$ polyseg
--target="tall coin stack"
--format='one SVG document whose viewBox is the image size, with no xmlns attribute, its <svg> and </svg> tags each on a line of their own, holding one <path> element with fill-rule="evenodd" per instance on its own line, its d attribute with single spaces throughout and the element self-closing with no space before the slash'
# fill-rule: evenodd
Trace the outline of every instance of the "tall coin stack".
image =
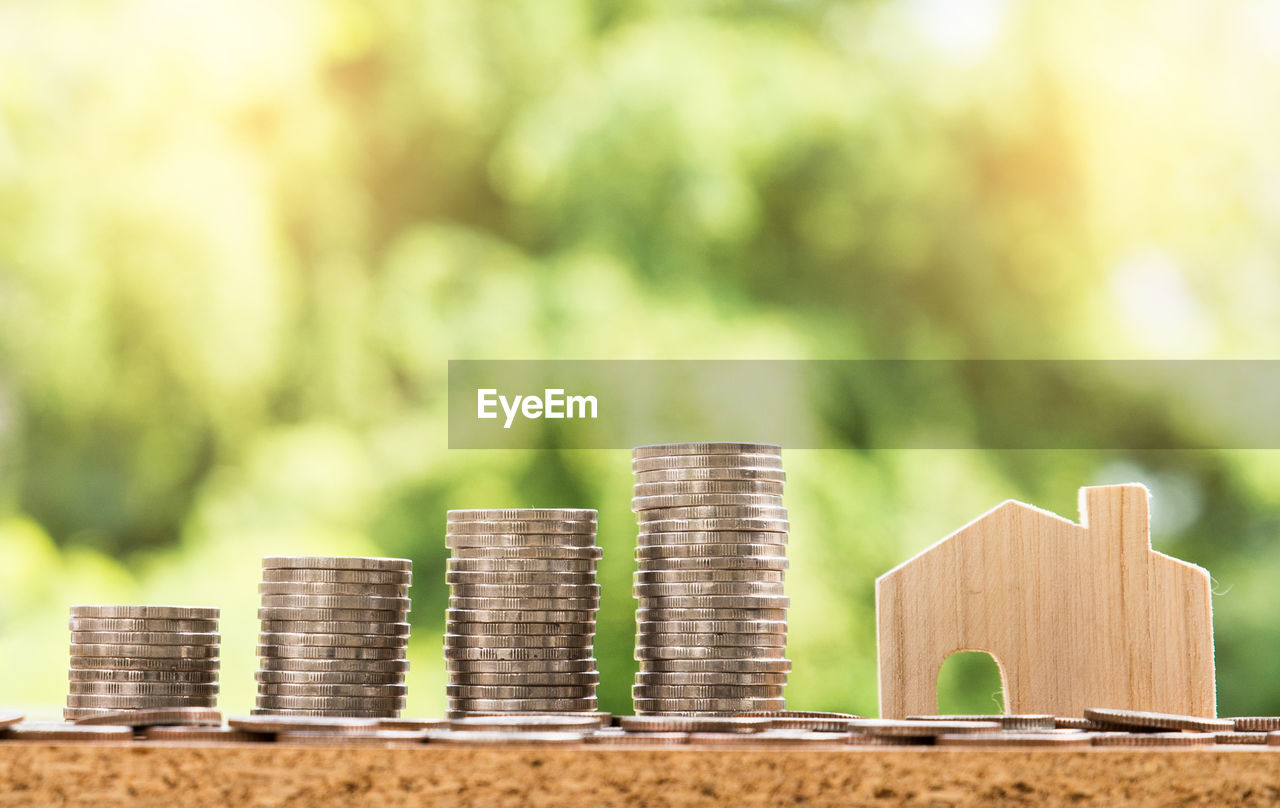
<svg viewBox="0 0 1280 808">
<path fill-rule="evenodd" d="M 218 632 L 219 609 L 198 607 L 85 605 L 71 607 L 69 627 L 71 631 L 69 693 L 64 718 L 72 720 L 123 710 L 182 707 L 217 707 L 220 639 Z"/>
<path fill-rule="evenodd" d="M 268 557 L 263 559 L 263 580 L 259 587 L 261 600 L 259 645 L 260 669 L 254 674 L 259 686 L 254 714 L 342 717 L 397 717 L 404 705 L 406 690 L 404 676 L 409 664 L 405 656 L 411 629 L 406 619 L 410 604 L 411 561 L 405 559 L 358 557 Z"/>
<path fill-rule="evenodd" d="M 633 449 L 634 507 L 639 526 L 634 593 L 638 601 L 636 653 L 640 668 L 632 691 L 636 714 L 729 714 L 744 711 L 785 709 L 783 691 L 791 662 L 785 658 L 787 598 L 783 594 L 788 523 L 781 496 L 785 479 L 779 445 L 746 443 L 687 443 L 645 446 Z"/>
<path fill-rule="evenodd" d="M 597 511 L 582 509 L 514 509 L 510 510 L 454 510 L 448 512 L 446 542 L 452 552 L 446 577 L 451 589 L 444 641 L 449 716 L 459 717 L 482 712 L 583 712 L 596 710 L 597 669 L 592 647 L 599 600 L 596 567 L 602 549 L 596 545 Z"/>
</svg>

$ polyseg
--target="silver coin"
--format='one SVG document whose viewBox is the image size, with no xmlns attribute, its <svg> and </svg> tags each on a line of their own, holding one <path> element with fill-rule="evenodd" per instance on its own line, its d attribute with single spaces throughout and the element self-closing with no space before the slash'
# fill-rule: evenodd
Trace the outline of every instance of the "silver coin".
<svg viewBox="0 0 1280 808">
<path fill-rule="evenodd" d="M 368 557 L 281 556 L 264 557 L 262 563 L 263 569 L 308 569 L 393 571 L 410 572 L 412 568 L 412 561 L 408 559 Z"/>
<path fill-rule="evenodd" d="M 402 614 L 410 609 L 410 599 L 406 597 L 388 597 L 335 595 L 331 596 L 319 595 L 263 595 L 260 602 L 263 607 L 314 609 L 337 609 L 382 611 Z"/>
<path fill-rule="evenodd" d="M 756 595 L 708 595 L 690 596 L 666 596 L 650 597 L 646 595 L 637 595 L 641 600 L 640 607 L 646 609 L 650 608 L 673 609 L 785 609 L 789 607 L 789 600 L 786 596 Z"/>
<path fill-rule="evenodd" d="M 258 585 L 259 595 L 310 595 L 333 596 L 351 596 L 362 597 L 373 596 L 389 598 L 407 598 L 409 587 L 404 585 L 388 584 L 357 584 L 302 582 L 265 582 Z"/>
<path fill-rule="evenodd" d="M 445 633 L 444 638 L 445 648 L 564 648 L 590 649 L 595 638 L 590 634 L 536 635 L 497 635 L 453 634 Z"/>
<path fill-rule="evenodd" d="M 703 557 L 676 557 L 657 559 L 637 559 L 639 566 L 644 570 L 662 569 L 667 570 L 765 570 L 787 571 L 789 565 L 787 558 L 781 555 L 773 556 L 750 556 L 728 557 L 719 556 Z"/>
<path fill-rule="evenodd" d="M 154 670 L 71 668 L 68 672 L 69 682 L 169 683 L 217 684 L 219 673 L 217 668 L 206 670 Z"/>
<path fill-rule="evenodd" d="M 570 699 L 594 697 L 596 689 L 594 685 L 550 687 L 506 686 L 484 686 L 451 684 L 446 686 L 446 695 L 450 698 L 483 699 Z"/>
<path fill-rule="evenodd" d="M 397 718 L 395 719 L 385 719 L 378 722 L 379 729 L 419 730 L 441 728 L 449 725 L 447 719 L 439 718 Z"/>
<path fill-rule="evenodd" d="M 637 646 L 634 651 L 636 660 L 707 660 L 714 659 L 723 660 L 780 659 L 784 658 L 785 648 L 781 646 L 774 647 L 758 646 L 743 647 L 742 646 Z"/>
<path fill-rule="evenodd" d="M 451 674 L 472 674 L 476 673 L 491 674 L 517 673 L 527 675 L 539 673 L 571 673 L 592 672 L 596 671 L 596 660 L 591 657 L 554 660 L 482 660 L 451 659 L 446 660 L 446 671 Z"/>
<path fill-rule="evenodd" d="M 599 598 L 581 598 L 559 597 L 544 598 L 528 597 L 467 597 L 451 596 L 449 600 L 449 608 L 461 610 L 491 610 L 504 611 L 519 610 L 559 612 L 594 612 L 599 608 L 600 602 Z"/>
<path fill-rule="evenodd" d="M 785 572 L 777 570 L 713 570 L 709 569 L 693 570 L 671 570 L 658 566 L 637 571 L 632 577 L 635 584 L 670 584 L 708 582 L 735 582 L 782 583 L 785 579 Z"/>
<path fill-rule="evenodd" d="M 110 657 L 114 658 L 125 657 L 179 659 L 205 659 L 219 657 L 219 646 L 215 644 L 209 645 L 171 645 L 157 646 L 138 644 L 72 643 L 70 655 L 78 657 Z"/>
<path fill-rule="evenodd" d="M 138 728 L 144 728 L 154 726 L 217 726 L 222 724 L 221 714 L 215 709 L 203 706 L 173 706 L 164 705 L 156 707 L 128 708 L 116 710 L 104 710 L 100 708 L 85 708 L 94 711 L 92 715 L 86 715 L 76 720 L 79 725 L 115 725 Z"/>
<path fill-rule="evenodd" d="M 776 444 L 731 442 L 688 442 L 644 445 L 632 449 L 632 458 L 668 457 L 666 456 L 728 454 L 733 455 L 752 454 L 781 455 L 781 446 Z"/>
<path fill-rule="evenodd" d="M 661 659 L 645 660 L 640 662 L 640 672 L 645 673 L 651 672 L 714 673 L 736 673 L 740 674 L 759 673 L 788 673 L 791 669 L 791 660 L 785 659 Z"/>
<path fill-rule="evenodd" d="M 69 692 L 78 695 L 161 696 L 216 696 L 219 690 L 217 682 L 204 683 L 121 682 L 117 681 L 89 681 L 71 680 L 69 684 Z"/>
<path fill-rule="evenodd" d="M 765 718 L 741 717 L 713 718 L 702 716 L 676 717 L 659 716 L 619 716 L 620 727 L 627 733 L 638 732 L 707 732 L 730 733 L 760 733 L 770 728 L 770 720 Z"/>
<path fill-rule="evenodd" d="M 596 584 L 467 584 L 451 584 L 451 595 L 462 598 L 598 598 L 600 594 L 600 586 Z"/>
<path fill-rule="evenodd" d="M 682 685 L 701 686 L 724 685 L 785 685 L 789 679 L 787 673 L 697 672 L 657 671 L 641 671 L 636 674 L 636 683 L 650 685 Z"/>
<path fill-rule="evenodd" d="M 966 734 L 984 732 L 999 732 L 1000 726 L 996 721 L 916 721 L 885 719 L 850 719 L 849 728 L 857 735 L 882 736 L 915 737 L 933 738 L 943 734 Z M 859 738 L 850 742 L 859 743 L 863 740 Z"/>
<path fill-rule="evenodd" d="M 321 697 L 313 700 L 301 702 L 297 701 L 284 702 L 280 699 L 297 699 L 306 697 L 290 697 L 260 696 L 255 699 L 254 706 L 249 713 L 254 716 L 266 715 L 281 716 L 307 716 L 382 718 L 396 718 L 404 708 L 403 704 L 397 704 L 393 701 L 387 702 L 376 702 L 358 697 Z M 278 707 L 282 703 L 321 705 L 312 707 Z M 361 704 L 366 706 L 354 707 L 348 705 Z"/>
<path fill-rule="evenodd" d="M 469 522 L 448 522 L 447 534 L 456 536 L 477 534 L 482 535 L 512 535 L 516 534 L 551 535 L 595 535 L 595 524 L 594 520 L 488 520 Z"/>
<path fill-rule="evenodd" d="M 473 699 L 449 698 L 448 702 L 450 710 L 473 711 L 507 710 L 512 711 L 544 711 L 563 712 L 596 710 L 598 703 L 596 697 L 578 697 L 580 698 L 520 699 Z"/>
<path fill-rule="evenodd" d="M 192 658 L 117 656 L 79 656 L 73 651 L 70 657 L 70 669 L 100 669 L 150 671 L 218 671 L 220 663 L 220 657 Z"/>
<path fill-rule="evenodd" d="M 364 660 L 383 660 L 403 658 L 405 654 L 405 648 L 312 646 L 292 645 L 267 645 L 259 644 L 256 648 L 256 652 L 259 657 L 302 659 L 341 659 Z"/>
<path fill-rule="evenodd" d="M 653 584 L 644 583 L 632 585 L 636 598 L 658 598 L 700 596 L 752 596 L 783 595 L 785 585 L 781 582 L 700 582 Z"/>
<path fill-rule="evenodd" d="M 1001 730 L 1018 732 L 1053 733 L 1057 732 L 1055 716 L 1047 714 L 1008 714 L 986 715 L 910 715 L 905 718 L 910 721 L 963 721 L 967 720 L 980 721 L 992 720 L 1000 725 Z M 1063 734 L 1075 731 L 1064 730 Z M 848 718 L 858 718 L 856 715 Z"/>
<path fill-rule="evenodd" d="M 473 648 L 445 647 L 444 652 L 445 660 L 489 660 L 498 661 L 569 660 L 582 658 L 584 654 L 590 654 L 592 649 L 580 647 L 558 648 Z"/>
<path fill-rule="evenodd" d="M 774 494 L 744 493 L 718 494 L 675 494 L 632 497 L 631 506 L 633 511 L 646 511 L 660 509 L 715 506 L 720 507 L 732 506 L 741 507 L 782 507 L 782 497 Z"/>
<path fill-rule="evenodd" d="M 61 710 L 65 722 L 77 722 L 83 719 L 109 715 L 112 715 L 119 712 L 118 710 L 100 709 L 92 708 L 71 708 L 65 707 Z M 130 739 L 134 735 L 132 728 L 127 728 Z"/>
<path fill-rule="evenodd" d="M 457 555 L 463 555 L 459 551 L 477 548 L 491 549 L 502 548 L 550 548 L 587 549 L 596 546 L 596 535 L 592 533 L 569 534 L 497 533 L 488 534 L 472 533 L 466 534 L 451 532 L 445 535 L 445 545 Z"/>
<path fill-rule="evenodd" d="M 454 547 L 452 554 L 453 560 L 471 559 L 482 560 L 513 559 L 538 560 L 571 559 L 578 560 L 599 560 L 603 554 L 602 548 L 593 543 L 589 546 L 537 546 L 519 545 L 503 546 L 499 545 Z"/>
<path fill-rule="evenodd" d="M 44 722 L 24 720 L 20 723 L 4 728 L 3 740 L 54 742 L 69 741 L 117 741 L 132 742 L 135 732 L 131 727 L 117 726 L 91 726 L 55 721 Z"/>
<path fill-rule="evenodd" d="M 298 716 L 271 717 L 263 716 L 240 717 L 229 718 L 227 723 L 230 728 L 258 734 L 274 735 L 281 732 L 300 731 L 323 731 L 335 735 L 362 734 L 377 729 L 379 723 L 375 720 L 363 720 L 338 717 L 322 717 L 310 721 L 310 717 Z"/>
<path fill-rule="evenodd" d="M 528 624 L 532 627 L 538 625 L 551 625 L 570 624 L 580 626 L 594 626 L 596 612 L 592 610 L 542 610 L 506 609 L 502 610 L 488 609 L 457 609 L 451 608 L 446 611 L 446 621 L 458 624 L 469 623 L 502 625 L 520 622 Z"/>
<path fill-rule="evenodd" d="M 448 676 L 448 683 L 456 685 L 509 687 L 530 685 L 547 687 L 596 685 L 599 681 L 599 674 L 596 670 L 570 673 L 538 672 L 527 674 L 494 674 L 470 672 L 451 672 Z"/>
<path fill-rule="evenodd" d="M 789 534 L 772 532 L 747 533 L 737 532 L 692 532 L 684 533 L 644 534 L 639 536 L 635 552 L 636 559 L 647 559 L 671 557 L 719 557 L 778 556 L 785 555 Z"/>
<path fill-rule="evenodd" d="M 642 632 L 637 634 L 636 643 L 649 647 L 683 647 L 700 645 L 715 647 L 731 646 L 740 647 L 747 645 L 762 648 L 785 648 L 788 636 L 784 633 L 776 634 L 757 633 L 745 634 L 695 633 L 658 633 Z"/>
<path fill-rule="evenodd" d="M 78 645 L 92 645 L 96 644 L 119 645 L 188 646 L 217 646 L 220 642 L 220 635 L 216 633 L 170 632 L 149 632 L 85 631 L 71 631 L 71 643 Z"/>
<path fill-rule="evenodd" d="M 250 710 L 250 717 L 294 718 L 299 717 L 324 717 L 329 718 L 346 717 L 377 721 L 398 718 L 403 708 L 376 708 L 353 710 L 341 710 L 333 708 L 313 709 L 292 709 L 255 707 Z M 378 730 L 374 729 L 351 736 L 355 738 L 365 737 Z M 279 733 L 272 737 L 278 739 L 287 733 Z M 385 743 L 380 745 L 389 746 Z"/>
<path fill-rule="evenodd" d="M 658 608 L 641 608 L 636 611 L 636 622 L 704 620 L 749 620 L 786 621 L 788 612 L 784 609 L 678 608 L 674 609 Z"/>
<path fill-rule="evenodd" d="M 765 494 L 780 496 L 784 493 L 784 484 L 773 480 L 749 479 L 745 480 L 691 480 L 660 482 L 639 483 L 634 486 L 632 494 L 636 497 L 696 495 L 701 494 Z"/>
<path fill-rule="evenodd" d="M 255 700 L 256 707 L 270 709 L 380 710 L 395 710 L 402 709 L 404 705 L 404 698 L 399 696 L 387 697 L 337 696 L 295 696 L 258 694 Z"/>
<path fill-rule="evenodd" d="M 321 697 L 339 696 L 344 697 L 367 697 L 388 698 L 403 697 L 408 690 L 405 684 L 328 684 L 306 683 L 258 683 L 257 692 L 262 695 L 280 696 Z"/>
<path fill-rule="evenodd" d="M 727 634 L 731 635 L 744 634 L 758 635 L 765 634 L 787 634 L 787 622 L 783 620 L 704 620 L 678 621 L 660 620 L 658 621 L 637 621 L 637 631 L 641 634 L 670 633 L 688 634 L 707 633 Z"/>
<path fill-rule="evenodd" d="M 757 710 L 778 710 L 785 709 L 785 698 L 745 698 L 741 699 L 725 698 L 717 699 L 632 699 L 635 709 L 650 713 L 671 711 L 678 712 L 737 712 Z"/>
<path fill-rule="evenodd" d="M 582 710 L 562 711 L 540 710 L 462 710 L 446 709 L 444 715 L 453 730 L 459 730 L 458 734 L 464 734 L 472 728 L 456 727 L 456 721 L 477 718 L 487 719 L 491 718 L 512 719 L 512 725 L 493 732 L 510 736 L 526 737 L 537 734 L 528 726 L 527 718 L 558 718 L 573 717 L 582 719 L 583 725 L 581 732 L 602 730 L 612 719 L 612 714 L 599 710 Z M 476 732 L 482 732 L 477 727 Z"/>
<path fill-rule="evenodd" d="M 770 469 L 782 469 L 781 455 L 769 453 L 754 454 L 742 453 L 740 454 L 711 454 L 701 455 L 689 454 L 633 458 L 631 464 L 633 472 L 638 473 L 677 469 L 729 468 L 736 469 L 747 468 Z"/>
<path fill-rule="evenodd" d="M 454 509 L 447 512 L 448 523 L 463 522 L 542 521 L 594 522 L 598 519 L 598 511 L 594 509 L 549 509 L 524 508 L 520 509 Z"/>
<path fill-rule="evenodd" d="M 771 730 L 805 731 L 809 733 L 841 733 L 841 737 L 849 731 L 849 721 L 861 718 L 855 714 L 821 711 L 785 711 L 753 711 L 743 715 L 763 717 L 770 719 Z"/>
<path fill-rule="evenodd" d="M 216 633 L 218 629 L 218 620 L 177 620 L 122 618 L 70 618 L 69 627 L 72 632 L 175 632 Z"/>
<path fill-rule="evenodd" d="M 788 515 L 787 509 L 779 505 L 760 506 L 748 505 L 711 505 L 707 506 L 672 507 L 644 510 L 636 512 L 636 518 L 643 528 L 651 523 L 685 520 L 718 519 L 757 519 L 785 521 Z"/>
<path fill-rule="evenodd" d="M 263 569 L 261 580 L 265 583 L 322 583 L 409 586 L 412 581 L 412 573 L 404 571 L 347 570 L 289 568 Z"/>
<path fill-rule="evenodd" d="M 372 710 L 299 709 L 268 709 L 255 707 L 251 711 L 251 718 L 359 718 L 375 720 L 393 718 L 397 717 L 399 711 L 382 709 Z"/>
<path fill-rule="evenodd" d="M 410 663 L 405 659 L 362 660 L 348 659 L 309 659 L 268 657 L 260 660 L 259 668 L 263 671 L 302 672 L 331 672 L 338 671 L 354 673 L 372 673 L 379 674 L 408 672 Z"/>
<path fill-rule="evenodd" d="M 267 621 L 341 622 L 383 623 L 387 625 L 404 625 L 403 612 L 394 611 L 390 612 L 365 608 L 347 609 L 278 607 L 262 607 L 257 610 L 258 620 Z"/>
<path fill-rule="evenodd" d="M 263 632 L 258 635 L 258 647 L 263 648 L 281 649 L 277 655 L 285 658 L 320 659 L 392 659 L 405 656 L 408 649 L 408 637 L 398 637 L 382 635 L 322 634 L 286 634 Z"/>
<path fill-rule="evenodd" d="M 189 620 L 218 620 L 221 611 L 215 607 L 155 606 L 101 605 L 75 605 L 70 607 L 70 618 L 107 618 Z"/>
<path fill-rule="evenodd" d="M 200 696 L 193 695 L 187 696 L 170 695 L 156 696 L 134 695 L 89 695 L 70 693 L 67 698 L 67 708 L 84 708 L 112 710 L 186 706 L 211 707 L 216 706 L 216 694 Z"/>
<path fill-rule="evenodd" d="M 499 585 L 519 586 L 536 585 L 593 585 L 596 580 L 595 572 L 540 571 L 528 572 L 501 571 L 497 572 L 475 571 L 452 571 L 446 571 L 446 584 Z"/>
<path fill-rule="evenodd" d="M 404 672 L 378 673 L 363 671 L 278 671 L 261 669 L 254 672 L 256 682 L 267 684 L 355 685 L 392 685 L 404 683 Z"/>
<path fill-rule="evenodd" d="M 678 468 L 639 472 L 634 472 L 636 485 L 663 482 L 704 481 L 766 480 L 781 483 L 786 482 L 786 473 L 781 468 L 773 467 L 727 468 L 709 467 L 699 468 Z"/>
<path fill-rule="evenodd" d="M 263 645 L 345 647 L 406 649 L 409 637 L 393 635 L 363 635 L 260 632 L 258 642 Z"/>
<path fill-rule="evenodd" d="M 489 712 L 477 711 L 477 714 L 452 719 L 447 722 L 450 728 L 459 732 L 490 732 L 521 733 L 536 730 L 571 730 L 594 731 L 601 728 L 601 714 L 597 712 L 576 712 L 559 714 L 537 713 L 523 713 L 507 711 Z"/>
<path fill-rule="evenodd" d="M 517 558 L 483 559 L 469 558 L 449 558 L 447 564 L 447 571 L 452 572 L 523 573 L 596 573 L 597 563 L 594 559 L 539 559 Z"/>
<path fill-rule="evenodd" d="M 392 730 L 377 729 L 364 734 L 337 737 L 324 732 L 292 731 L 276 734 L 276 744 L 348 748 L 352 747 L 401 748 L 419 745 L 428 739 L 425 731 Z"/>
<path fill-rule="evenodd" d="M 269 633 L 337 634 L 373 635 L 407 637 L 410 633 L 410 624 L 406 622 L 390 622 L 382 621 L 350 622 L 287 620 L 265 620 L 260 623 L 261 631 Z"/>
<path fill-rule="evenodd" d="M 457 731 L 450 729 L 425 731 L 426 740 L 433 746 L 440 745 L 536 745 L 541 747 L 559 745 L 574 745 L 582 743 L 587 736 L 585 732 L 572 731 L 478 732 Z"/>
<path fill-rule="evenodd" d="M 595 633 L 595 621 L 546 623 L 536 622 L 462 622 L 446 619 L 446 632 L 450 634 L 492 636 L 541 636 L 564 635 L 591 635 Z"/>
<path fill-rule="evenodd" d="M 724 517 L 720 518 L 676 518 L 641 522 L 640 535 L 679 532 L 723 531 L 750 531 L 786 533 L 789 529 L 789 523 L 786 519 L 776 518 L 743 518 Z"/>
<path fill-rule="evenodd" d="M 634 699 L 645 701 L 657 699 L 766 699 L 783 698 L 783 685 L 714 685 L 704 686 L 635 684 L 632 690 Z"/>
</svg>

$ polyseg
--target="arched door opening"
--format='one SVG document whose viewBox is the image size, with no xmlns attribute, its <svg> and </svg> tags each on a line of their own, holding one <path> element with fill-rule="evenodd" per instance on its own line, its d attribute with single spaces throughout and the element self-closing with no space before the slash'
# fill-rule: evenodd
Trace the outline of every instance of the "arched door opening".
<svg viewBox="0 0 1280 808">
<path fill-rule="evenodd" d="M 1006 703 L 1002 671 L 996 659 L 989 653 L 973 650 L 956 651 L 945 659 L 938 674 L 936 687 L 939 713 L 960 715 L 981 714 L 999 714 L 1004 712 Z"/>
</svg>

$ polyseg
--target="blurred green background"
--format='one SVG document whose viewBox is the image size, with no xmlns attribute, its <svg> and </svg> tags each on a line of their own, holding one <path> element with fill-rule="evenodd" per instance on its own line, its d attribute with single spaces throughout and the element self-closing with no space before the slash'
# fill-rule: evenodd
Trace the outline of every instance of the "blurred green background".
<svg viewBox="0 0 1280 808">
<path fill-rule="evenodd" d="M 265 554 L 391 554 L 415 560 L 409 714 L 443 711 L 444 511 L 449 507 L 599 507 L 604 597 L 598 642 L 604 709 L 628 713 L 632 642 L 630 473 L 627 452 L 448 452 L 444 375 L 448 358 L 1263 358 L 1275 355 L 1280 329 L 1280 7 L 1274 2 L 1189 3 L 837 2 L 527 2 L 326 0 L 52 3 L 16 0 L 0 7 L 0 704 L 58 707 L 64 699 L 68 604 L 123 602 L 222 606 L 224 711 L 243 714 L 252 704 L 258 559 Z M 1280 460 L 1274 452 L 850 452 L 787 452 L 792 538 L 791 707 L 876 713 L 873 578 L 1005 498 L 1021 498 L 1073 518 L 1079 485 L 1138 480 L 1153 488 L 1156 548 L 1204 565 L 1213 572 L 1221 713 L 1280 713 Z M 848 389 L 849 413 L 825 412 L 833 436 L 913 417 L 909 390 Z M 1049 405 L 1088 408 L 1123 432 L 1179 434 L 1188 419 L 1109 406 L 1105 389 Z M 943 707 L 993 708 L 990 678 L 973 664 L 943 678 Z"/>
</svg>

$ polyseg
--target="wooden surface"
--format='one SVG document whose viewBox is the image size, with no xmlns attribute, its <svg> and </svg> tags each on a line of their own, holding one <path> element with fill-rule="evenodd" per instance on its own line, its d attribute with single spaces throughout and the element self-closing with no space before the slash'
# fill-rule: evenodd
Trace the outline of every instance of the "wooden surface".
<svg viewBox="0 0 1280 808">
<path fill-rule="evenodd" d="M 1155 750 L 1092 749 L 1046 750 L 833 747 L 821 749 L 630 749 L 584 746 L 558 747 L 449 747 L 351 748 L 250 744 L 228 745 L 64 744 L 5 742 L 0 748 L 0 806 L 92 806 L 102 808 L 286 806 L 400 807 L 415 806 L 518 806 L 522 808 L 578 808 L 588 806 L 944 806 L 967 805 L 1088 806 L 1175 805 L 1184 806 L 1273 805 L 1280 797 L 1280 750 L 1256 747 Z"/>
<path fill-rule="evenodd" d="M 1216 715 L 1209 575 L 1204 569 L 1153 551 L 1150 545 L 1147 488 L 1137 484 L 1083 488 L 1080 492 L 1081 525 L 1023 503 L 1007 501 L 878 579 L 877 596 L 880 714 L 888 718 L 937 713 L 936 680 L 945 658 L 958 651 L 983 651 L 992 655 L 1000 669 L 1007 712 L 1080 715 L 1085 707 L 1124 708 L 1206 716 Z"/>
</svg>

